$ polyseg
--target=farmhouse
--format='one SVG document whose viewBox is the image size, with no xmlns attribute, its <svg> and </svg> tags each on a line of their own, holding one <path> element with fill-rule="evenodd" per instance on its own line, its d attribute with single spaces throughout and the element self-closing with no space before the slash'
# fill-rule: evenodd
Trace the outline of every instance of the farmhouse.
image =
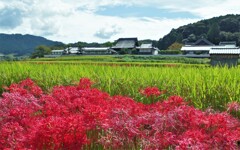
<svg viewBox="0 0 240 150">
<path fill-rule="evenodd" d="M 52 50 L 50 55 L 44 55 L 45 58 L 53 58 L 62 56 L 64 54 L 64 50 Z"/>
<path fill-rule="evenodd" d="M 236 41 L 223 41 L 225 42 L 221 42 L 220 41 L 219 46 L 232 47 L 236 47 Z"/>
<path fill-rule="evenodd" d="M 211 49 L 209 53 L 210 55 L 211 61 L 211 65 L 214 66 L 226 66 L 230 67 L 239 65 L 238 64 L 238 61 L 240 53 L 240 49 L 237 47 L 231 47 L 232 46 L 223 48 L 216 47 Z"/>
<path fill-rule="evenodd" d="M 109 47 L 84 47 L 83 49 L 82 47 L 80 54 L 87 55 L 105 55 L 116 54 L 118 53 Z"/>
<path fill-rule="evenodd" d="M 136 38 L 119 38 L 116 43 L 116 45 L 111 48 L 121 54 L 127 53 L 130 54 L 135 50 L 136 50 L 137 46 L 139 46 L 138 43 L 138 39 Z"/>
<path fill-rule="evenodd" d="M 4 60 L 5 57 L 6 56 L 0 53 L 0 60 Z"/>
<path fill-rule="evenodd" d="M 146 43 L 139 46 L 137 38 L 119 38 L 114 46 L 110 47 L 82 47 L 84 48 L 76 47 L 70 47 L 66 48 L 63 50 L 52 50 L 52 51 L 51 55 L 46 55 L 43 57 L 57 57 L 63 55 L 105 55 L 124 54 L 131 54 L 150 55 L 158 55 L 158 49 L 154 47 L 153 47 L 152 43 L 146 44 Z"/>
<path fill-rule="evenodd" d="M 64 51 L 65 50 L 52 50 L 51 53 L 53 55 L 63 55 Z"/>
<path fill-rule="evenodd" d="M 194 43 L 187 43 L 181 48 L 181 52 L 182 50 L 184 54 L 197 54 L 201 53 L 204 54 L 208 54 L 211 48 L 215 46 L 215 45 L 206 39 L 202 38 L 198 40 Z"/>
<path fill-rule="evenodd" d="M 65 49 L 64 48 L 64 53 L 62 54 L 72 54 L 73 55 L 81 53 L 80 52 L 80 51 L 78 47 L 69 47 Z"/>
<path fill-rule="evenodd" d="M 239 47 L 236 46 L 236 42 L 232 41 L 228 41 L 220 42 L 219 45 L 215 45 L 211 43 L 211 42 L 207 40 L 202 38 L 203 39 L 199 39 L 197 42 L 193 43 L 186 43 L 181 49 L 181 51 L 185 54 L 209 54 L 210 50 L 215 49 L 235 49 Z"/>
<path fill-rule="evenodd" d="M 153 47 L 152 43 L 150 44 L 141 44 L 141 46 L 136 48 L 138 49 L 138 54 L 145 55 L 158 55 L 158 49 L 154 47 Z"/>
</svg>

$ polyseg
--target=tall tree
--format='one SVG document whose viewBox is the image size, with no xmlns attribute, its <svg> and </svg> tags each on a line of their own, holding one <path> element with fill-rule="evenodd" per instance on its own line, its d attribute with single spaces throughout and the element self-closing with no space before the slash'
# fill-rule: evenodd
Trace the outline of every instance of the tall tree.
<svg viewBox="0 0 240 150">
<path fill-rule="evenodd" d="M 48 47 L 44 45 L 41 45 L 36 47 L 34 52 L 32 53 L 31 58 L 35 58 L 40 57 L 38 58 L 43 57 L 44 57 L 44 55 L 52 54 L 51 53 L 51 49 Z"/>
<path fill-rule="evenodd" d="M 218 44 L 220 39 L 219 35 L 220 33 L 219 25 L 218 25 L 216 21 L 215 23 L 213 23 L 210 27 L 208 32 L 207 35 L 209 41 L 215 44 Z"/>
</svg>

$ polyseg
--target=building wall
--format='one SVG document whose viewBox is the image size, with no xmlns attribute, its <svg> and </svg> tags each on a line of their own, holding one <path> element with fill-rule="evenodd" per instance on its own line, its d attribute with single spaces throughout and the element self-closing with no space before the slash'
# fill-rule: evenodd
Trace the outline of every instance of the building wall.
<svg viewBox="0 0 240 150">
<path fill-rule="evenodd" d="M 158 55 L 158 51 L 153 49 L 140 49 L 139 52 L 139 54 L 146 55 Z"/>
<path fill-rule="evenodd" d="M 52 52 L 52 55 L 62 55 L 64 53 L 60 52 Z"/>
<path fill-rule="evenodd" d="M 107 55 L 112 54 L 108 51 L 83 51 L 83 54 L 86 55 Z"/>
</svg>

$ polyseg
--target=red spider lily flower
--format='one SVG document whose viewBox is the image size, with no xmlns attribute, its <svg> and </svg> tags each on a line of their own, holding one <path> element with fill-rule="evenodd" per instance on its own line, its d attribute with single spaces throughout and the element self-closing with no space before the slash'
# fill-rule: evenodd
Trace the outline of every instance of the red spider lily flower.
<svg viewBox="0 0 240 150">
<path fill-rule="evenodd" d="M 153 97 L 151 96 L 156 97 L 157 97 L 161 95 L 162 94 L 164 93 L 160 91 L 159 91 L 158 87 L 146 87 L 145 89 L 141 89 L 140 92 L 141 94 L 147 97 Z"/>
<path fill-rule="evenodd" d="M 97 89 L 91 88 L 92 82 L 89 78 L 82 78 L 78 86 L 56 86 L 47 94 L 43 94 L 42 89 L 29 79 L 23 81 L 18 84 L 12 84 L 7 92 L 3 93 L 0 99 L 0 149 L 66 149 L 70 150 L 81 149 L 96 149 L 100 148 L 109 149 L 141 149 L 145 150 L 156 149 L 239 149 L 240 145 L 240 120 L 227 113 L 232 110 L 239 110 L 239 104 L 235 102 L 229 104 L 229 108 L 227 112 L 203 111 L 188 105 L 183 98 L 176 96 L 170 96 L 168 99 L 147 105 L 137 102 L 130 97 L 118 96 L 112 96 Z M 152 99 L 156 98 L 163 93 L 156 87 L 148 87 L 140 91 L 140 93 Z"/>
<path fill-rule="evenodd" d="M 240 111 L 240 103 L 236 102 L 230 102 L 232 103 L 228 103 L 227 107 L 227 111 L 231 112 L 234 111 Z"/>
<path fill-rule="evenodd" d="M 78 86 L 79 89 L 87 89 L 91 88 L 91 87 L 93 83 L 89 78 L 81 78 Z"/>
</svg>

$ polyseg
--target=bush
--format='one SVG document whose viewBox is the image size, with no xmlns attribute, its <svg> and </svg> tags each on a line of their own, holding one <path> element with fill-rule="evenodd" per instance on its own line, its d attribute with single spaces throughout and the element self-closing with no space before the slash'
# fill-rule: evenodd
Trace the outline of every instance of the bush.
<svg viewBox="0 0 240 150">
<path fill-rule="evenodd" d="M 159 51 L 159 54 L 165 55 L 170 54 L 170 55 L 173 54 L 181 54 L 182 53 L 181 50 L 163 50 Z"/>
</svg>

